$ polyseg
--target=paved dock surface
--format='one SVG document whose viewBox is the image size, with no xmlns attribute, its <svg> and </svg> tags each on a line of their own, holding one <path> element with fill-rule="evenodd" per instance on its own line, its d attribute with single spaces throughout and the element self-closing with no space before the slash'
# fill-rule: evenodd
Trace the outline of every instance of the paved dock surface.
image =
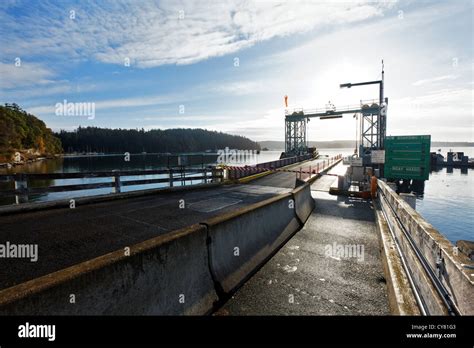
<svg viewBox="0 0 474 348">
<path fill-rule="evenodd" d="M 29 259 L 11 258 L 0 258 L 0 290 L 17 284 L 123 248 L 192 224 L 198 223 L 211 217 L 235 210 L 289 191 L 295 187 L 297 173 L 278 172 L 244 185 L 230 185 L 143 196 L 88 204 L 71 209 L 67 208 L 42 210 L 10 215 L 0 216 L 0 245 L 8 242 L 12 244 L 38 244 L 38 260 L 32 263 Z M 322 160 L 306 161 L 302 167 L 314 165 Z M 184 203 L 184 208 L 179 207 Z"/>
<path fill-rule="evenodd" d="M 386 315 L 390 314 L 385 283 L 380 255 L 372 205 L 370 201 L 352 198 L 329 195 L 328 190 L 331 184 L 337 179 L 333 176 L 323 176 L 312 185 L 312 194 L 317 206 L 303 228 L 266 264 L 248 281 L 234 295 L 215 315 Z M 338 246 L 347 246 L 352 252 L 337 253 Z"/>
<path fill-rule="evenodd" d="M 23 244 L 38 244 L 38 262 L 32 262 L 28 259 L 8 258 L 0 258 L 0 289 L 14 285 L 125 247 L 202 221 L 213 216 L 232 211 L 291 190 L 286 188 L 249 185 L 232 185 L 169 193 L 159 193 L 152 195 L 89 204 L 71 209 L 67 208 L 43 210 L 12 215 L 0 216 L 0 243 Z M 184 209 L 179 207 L 184 202 Z"/>
</svg>

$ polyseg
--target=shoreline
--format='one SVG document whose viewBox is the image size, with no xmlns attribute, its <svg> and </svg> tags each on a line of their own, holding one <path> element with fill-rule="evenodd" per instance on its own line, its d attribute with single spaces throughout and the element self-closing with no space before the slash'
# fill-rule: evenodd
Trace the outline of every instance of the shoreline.
<svg viewBox="0 0 474 348">
<path fill-rule="evenodd" d="M 47 155 L 43 156 L 40 156 L 16 162 L 15 161 L 9 162 L 0 163 L 0 168 L 7 168 L 7 169 L 27 164 L 46 160 L 51 159 L 55 159 L 53 158 L 60 156 L 58 155 Z"/>
</svg>

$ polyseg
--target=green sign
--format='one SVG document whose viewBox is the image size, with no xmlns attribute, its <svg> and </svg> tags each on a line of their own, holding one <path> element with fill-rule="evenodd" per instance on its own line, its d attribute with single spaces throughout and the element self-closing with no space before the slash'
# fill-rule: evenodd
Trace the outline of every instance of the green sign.
<svg viewBox="0 0 474 348">
<path fill-rule="evenodd" d="M 387 136 L 385 140 L 385 155 L 384 176 L 388 179 L 405 179 L 428 180 L 430 167 L 430 149 L 431 139 L 430 135 L 418 135 L 414 136 Z"/>
</svg>

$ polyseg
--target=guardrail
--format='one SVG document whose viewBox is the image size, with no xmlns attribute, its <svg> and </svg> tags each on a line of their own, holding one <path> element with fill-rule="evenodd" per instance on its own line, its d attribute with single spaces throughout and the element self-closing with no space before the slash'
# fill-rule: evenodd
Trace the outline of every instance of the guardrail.
<svg viewBox="0 0 474 348">
<path fill-rule="evenodd" d="M 308 155 L 295 156 L 267 162 L 261 163 L 251 166 L 229 166 L 225 168 L 226 172 L 224 175 L 225 178 L 231 180 L 235 180 L 246 177 L 252 175 L 264 172 L 277 169 L 288 165 L 297 163 L 311 158 L 313 156 L 310 154 L 306 154 Z"/>
<path fill-rule="evenodd" d="M 179 168 L 172 168 L 153 170 L 112 171 L 96 172 L 53 173 L 26 174 L 22 173 L 0 175 L 0 181 L 14 183 L 14 189 L 4 190 L 0 191 L 1 196 L 15 195 L 17 204 L 28 201 L 28 195 L 44 193 L 63 192 L 105 188 L 112 188 L 114 193 L 121 193 L 121 186 L 145 185 L 149 184 L 168 183 L 169 187 L 173 187 L 175 182 L 180 182 L 184 186 L 186 182 L 199 181 L 206 183 L 211 182 L 221 181 L 223 177 L 223 170 L 215 167 L 203 168 L 189 168 L 183 167 Z M 113 181 L 69 185 L 37 186 L 28 185 L 33 181 L 43 181 L 61 179 L 95 179 L 98 178 L 111 178 Z M 164 175 L 167 177 L 129 180 L 123 180 L 124 177 L 139 176 L 149 176 L 151 175 Z"/>
<path fill-rule="evenodd" d="M 269 171 L 293 172 L 296 173 L 298 178 L 302 180 L 307 174 L 310 178 L 312 174 L 318 174 L 326 168 L 342 157 L 342 155 L 338 155 L 321 161 L 313 166 L 308 166 L 304 168 L 294 169 L 279 169 L 282 167 L 300 162 L 304 160 L 311 159 L 311 155 L 299 156 L 258 164 L 254 166 L 234 166 L 225 168 L 226 172 L 224 175 L 225 178 L 231 180 L 237 180 L 249 176 Z"/>
<path fill-rule="evenodd" d="M 421 312 L 428 315 L 444 315 L 449 314 L 474 315 L 474 274 L 472 270 L 474 264 L 467 256 L 463 255 L 442 235 L 418 213 L 393 191 L 385 182 L 378 180 L 378 198 L 383 214 L 401 257 L 405 270 L 410 281 Z"/>
<path fill-rule="evenodd" d="M 311 158 L 313 156 L 310 154 L 306 154 L 308 155 L 295 156 L 267 162 L 257 164 L 255 167 L 258 168 L 274 169 L 306 160 Z"/>
<path fill-rule="evenodd" d="M 235 180 L 243 178 L 247 176 L 253 175 L 276 169 L 310 159 L 313 155 L 308 154 L 306 155 L 290 157 L 268 162 L 259 163 L 252 166 L 228 166 L 223 168 L 227 171 L 224 175 L 225 178 L 231 180 Z"/>
</svg>

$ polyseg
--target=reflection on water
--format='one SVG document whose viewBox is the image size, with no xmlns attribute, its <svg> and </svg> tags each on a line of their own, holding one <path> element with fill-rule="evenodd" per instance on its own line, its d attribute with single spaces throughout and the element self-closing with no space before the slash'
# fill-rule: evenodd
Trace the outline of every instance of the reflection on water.
<svg viewBox="0 0 474 348">
<path fill-rule="evenodd" d="M 417 197 L 416 210 L 437 229 L 447 237 L 453 243 L 460 239 L 470 240 L 474 240 L 474 174 L 473 169 L 463 168 L 439 168 L 433 168 L 430 174 L 429 180 L 425 182 L 425 187 L 424 194 Z"/>
<path fill-rule="evenodd" d="M 107 155 L 64 157 L 30 163 L 8 169 L 0 168 L 0 174 L 27 173 L 54 173 L 93 172 L 119 170 L 121 171 L 162 169 L 170 167 L 176 167 L 180 163 L 189 168 L 203 168 L 207 166 L 216 164 L 217 154 L 209 154 L 205 153 L 182 156 L 178 164 L 178 155 L 154 154 L 132 154 L 127 162 L 124 155 Z M 96 189 L 71 192 L 63 192 L 28 195 L 29 202 L 55 200 L 111 193 L 111 188 Z M 59 185 L 71 185 L 95 183 L 111 182 L 113 178 L 86 178 L 80 179 L 37 180 L 28 182 L 29 187 L 39 187 Z M 279 159 L 281 151 L 263 151 L 255 156 L 249 156 L 245 162 L 227 163 L 232 165 L 253 164 Z M 168 183 L 157 183 L 153 184 L 126 186 L 121 187 L 123 192 L 155 188 L 167 187 Z M 124 177 L 125 180 L 132 180 L 162 178 L 167 178 L 169 175 L 134 176 Z M 12 204 L 16 201 L 13 195 L 6 197 L 0 197 L 0 205 Z M 13 189 L 13 183 L 0 182 L 0 190 Z M 187 184 L 197 184 L 203 182 L 200 180 L 187 181 Z M 186 177 L 192 177 L 188 173 Z"/>
</svg>

